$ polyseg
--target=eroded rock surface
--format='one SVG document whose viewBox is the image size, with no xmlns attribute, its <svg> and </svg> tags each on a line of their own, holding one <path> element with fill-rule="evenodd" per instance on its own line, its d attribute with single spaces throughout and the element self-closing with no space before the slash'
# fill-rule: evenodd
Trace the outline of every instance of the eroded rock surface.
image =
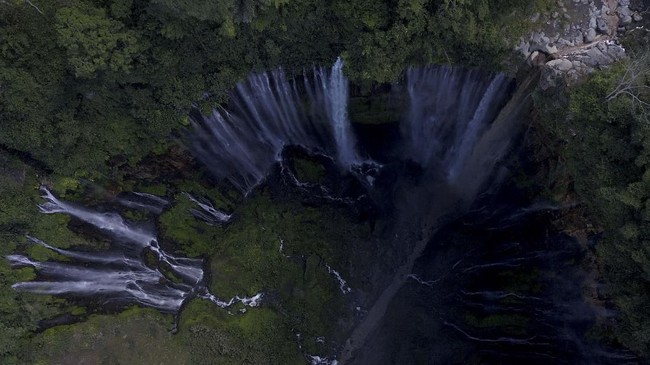
<svg viewBox="0 0 650 365">
<path fill-rule="evenodd" d="M 538 26 L 538 30 L 531 33 L 528 39 L 522 38 L 516 48 L 527 61 L 529 65 L 545 65 L 541 88 L 554 87 L 554 80 L 559 76 L 571 83 L 576 81 L 580 76 L 611 64 L 626 57 L 626 52 L 617 39 L 628 30 L 635 29 L 643 19 L 643 3 L 634 3 L 629 0 L 557 0 L 557 11 L 533 14 L 531 21 Z"/>
</svg>

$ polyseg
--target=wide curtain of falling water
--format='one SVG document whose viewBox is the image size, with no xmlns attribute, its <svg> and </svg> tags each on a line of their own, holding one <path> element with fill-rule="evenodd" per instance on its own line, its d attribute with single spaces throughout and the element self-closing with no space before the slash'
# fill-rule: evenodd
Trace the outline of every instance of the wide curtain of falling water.
<svg viewBox="0 0 650 365">
<path fill-rule="evenodd" d="M 343 73 L 343 61 L 339 58 L 331 69 L 317 68 L 301 77 L 302 83 L 297 78 L 289 79 L 282 69 L 264 73 L 253 74 L 238 84 L 231 94 L 227 107 L 213 110 L 212 115 L 205 116 L 196 110 L 191 115 L 194 129 L 190 134 L 192 150 L 198 159 L 204 163 L 215 176 L 228 181 L 246 195 L 266 177 L 271 166 L 278 160 L 284 147 L 288 145 L 299 145 L 311 150 L 331 155 L 343 168 L 347 168 L 358 159 L 347 115 L 348 82 Z"/>
</svg>

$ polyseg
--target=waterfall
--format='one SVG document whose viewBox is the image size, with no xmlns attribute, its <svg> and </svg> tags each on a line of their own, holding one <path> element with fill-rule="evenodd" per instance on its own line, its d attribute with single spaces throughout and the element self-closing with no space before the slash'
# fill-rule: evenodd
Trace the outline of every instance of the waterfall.
<svg viewBox="0 0 650 365">
<path fill-rule="evenodd" d="M 22 255 L 8 255 L 6 258 L 13 267 L 33 267 L 39 275 L 39 280 L 15 283 L 12 287 L 17 290 L 39 294 L 62 295 L 72 295 L 89 298 L 99 296 L 107 302 L 136 303 L 168 312 L 177 312 L 186 299 L 196 296 L 209 300 L 221 307 L 227 307 L 239 302 L 249 306 L 257 306 L 263 294 L 258 293 L 252 297 L 237 296 L 227 301 L 222 300 L 210 293 L 204 283 L 203 260 L 178 257 L 167 253 L 159 246 L 157 238 L 153 232 L 135 224 L 129 223 L 117 213 L 103 213 L 58 199 L 52 192 L 43 186 L 43 198 L 47 201 L 39 206 L 41 212 L 48 214 L 67 214 L 95 227 L 113 238 L 111 250 L 95 252 L 86 252 L 61 249 L 29 235 L 28 240 L 71 260 L 66 262 L 39 262 Z M 158 264 L 149 267 L 144 261 L 145 251 L 153 253 Z M 166 205 L 168 202 L 157 197 L 146 195 L 147 199 Z M 141 204 L 139 208 L 151 211 L 151 205 Z"/>
<path fill-rule="evenodd" d="M 348 82 L 343 73 L 343 62 L 340 56 L 332 67 L 330 77 L 323 84 L 327 94 L 327 111 L 336 142 L 338 160 L 341 165 L 348 168 L 354 163 L 359 161 L 355 150 L 355 142 L 350 127 L 347 110 L 348 92 Z"/>
<path fill-rule="evenodd" d="M 410 68 L 406 74 L 409 103 L 409 111 L 403 127 L 403 133 L 408 143 L 407 150 L 410 157 L 424 168 L 437 168 L 440 174 L 447 177 L 450 184 L 458 183 L 457 179 L 467 159 L 471 154 L 477 142 L 490 125 L 509 98 L 511 80 L 500 74 L 495 75 L 475 70 L 447 67 L 425 67 L 423 68 Z"/>
<path fill-rule="evenodd" d="M 348 84 L 342 70 L 343 62 L 340 57 L 329 71 L 324 68 L 316 68 L 312 74 L 303 76 L 304 83 L 300 87 L 295 79 L 289 79 L 282 69 L 260 74 L 252 74 L 244 81 L 239 83 L 231 94 L 226 108 L 214 110 L 210 116 L 204 116 L 195 109 L 191 115 L 193 130 L 190 134 L 191 148 L 196 156 L 218 178 L 227 180 L 246 195 L 265 178 L 273 164 L 279 160 L 283 148 L 288 145 L 298 145 L 314 152 L 335 156 L 342 167 L 347 168 L 357 160 L 354 141 L 347 116 Z"/>
</svg>

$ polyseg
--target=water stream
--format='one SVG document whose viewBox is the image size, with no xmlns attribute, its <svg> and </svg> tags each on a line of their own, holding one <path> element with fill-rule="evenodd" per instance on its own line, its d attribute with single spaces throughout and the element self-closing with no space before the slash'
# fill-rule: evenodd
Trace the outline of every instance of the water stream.
<svg viewBox="0 0 650 365">
<path fill-rule="evenodd" d="M 57 248 L 35 237 L 28 236 L 29 240 L 71 260 L 65 262 L 47 261 L 39 262 L 22 255 L 10 255 L 5 257 L 13 267 L 32 266 L 38 274 L 37 280 L 17 283 L 12 286 L 14 289 L 38 294 L 65 295 L 86 298 L 103 298 L 105 303 L 131 304 L 136 303 L 168 312 L 176 313 L 188 298 L 197 297 L 207 299 L 224 308 L 239 302 L 248 306 L 258 306 L 262 297 L 262 293 L 258 293 L 251 297 L 237 296 L 228 300 L 222 300 L 209 292 L 204 281 L 203 260 L 180 257 L 165 252 L 159 245 L 155 233 L 151 230 L 141 225 L 129 222 L 117 213 L 96 211 L 76 204 L 59 200 L 47 187 L 42 187 L 44 203 L 39 205 L 40 211 L 45 214 L 66 214 L 98 229 L 111 238 L 111 246 L 108 251 L 86 252 Z M 152 211 L 150 204 L 128 202 L 124 205 Z M 163 206 L 168 203 L 160 198 L 146 195 L 147 199 Z M 145 254 L 152 254 L 155 258 L 156 264 L 146 264 Z M 120 200 L 123 204 L 126 197 Z"/>
</svg>

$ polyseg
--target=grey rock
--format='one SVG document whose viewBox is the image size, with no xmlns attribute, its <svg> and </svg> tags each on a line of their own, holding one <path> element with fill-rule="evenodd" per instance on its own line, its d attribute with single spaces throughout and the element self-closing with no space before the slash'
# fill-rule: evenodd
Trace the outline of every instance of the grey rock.
<svg viewBox="0 0 650 365">
<path fill-rule="evenodd" d="M 525 42 L 523 42 L 515 49 L 517 50 L 521 53 L 524 58 L 527 58 L 530 54 L 530 44 Z"/>
<path fill-rule="evenodd" d="M 643 21 L 643 17 L 640 13 L 636 12 L 632 15 L 634 21 L 637 22 L 641 21 L 642 19 Z"/>
<path fill-rule="evenodd" d="M 605 34 L 607 34 L 608 30 L 608 25 L 605 19 L 601 18 L 598 18 L 597 21 L 597 30 L 602 33 Z"/>
<path fill-rule="evenodd" d="M 632 12 L 628 6 L 619 6 L 617 10 L 618 13 L 623 16 L 631 16 L 632 14 Z"/>
<path fill-rule="evenodd" d="M 585 42 L 588 43 L 594 41 L 594 40 L 596 36 L 596 32 L 594 28 L 589 28 L 585 34 L 584 37 Z"/>
<path fill-rule="evenodd" d="M 573 68 L 578 69 L 583 67 L 585 65 L 580 61 L 576 60 L 572 62 L 572 64 Z"/>
<path fill-rule="evenodd" d="M 597 20 L 595 16 L 592 15 L 589 22 L 589 28 L 596 28 L 597 24 Z"/>
<path fill-rule="evenodd" d="M 541 50 L 542 51 L 548 54 L 554 54 L 558 52 L 558 50 L 556 46 L 554 45 L 548 44 L 544 46 L 543 46 Z"/>
<path fill-rule="evenodd" d="M 610 9 L 608 5 L 604 1 L 604 3 L 600 11 L 600 14 L 603 15 L 608 15 L 610 11 Z"/>
<path fill-rule="evenodd" d="M 632 22 L 632 12 L 629 8 L 628 6 L 619 6 L 618 10 L 617 8 L 617 12 L 618 14 L 622 24 L 628 24 Z"/>
<path fill-rule="evenodd" d="M 626 57 L 625 49 L 619 45 L 617 44 L 610 44 L 607 48 L 607 54 L 612 58 L 616 60 L 618 60 L 622 59 Z"/>
<path fill-rule="evenodd" d="M 533 51 L 530 55 L 527 60 L 528 65 L 532 66 L 535 65 L 537 59 L 539 55 L 539 52 L 537 51 Z"/>
<path fill-rule="evenodd" d="M 558 52 L 558 50 L 556 46 L 551 44 L 532 44 L 530 47 L 529 51 L 533 52 L 534 51 L 540 51 L 549 54 L 553 54 Z"/>
<path fill-rule="evenodd" d="M 573 68 L 573 64 L 569 60 L 565 59 L 561 58 L 563 59 L 556 59 L 551 61 L 545 64 L 549 67 L 552 67 L 560 71 L 565 72 L 566 72 Z"/>
<path fill-rule="evenodd" d="M 540 14 L 541 13 L 537 12 L 533 14 L 530 19 L 533 23 L 538 21 L 540 17 Z"/>
<path fill-rule="evenodd" d="M 583 62 L 590 66 L 594 67 L 606 65 L 610 64 L 613 60 L 607 55 L 602 53 L 602 51 L 596 47 L 587 50 L 586 56 L 583 60 Z"/>
</svg>

